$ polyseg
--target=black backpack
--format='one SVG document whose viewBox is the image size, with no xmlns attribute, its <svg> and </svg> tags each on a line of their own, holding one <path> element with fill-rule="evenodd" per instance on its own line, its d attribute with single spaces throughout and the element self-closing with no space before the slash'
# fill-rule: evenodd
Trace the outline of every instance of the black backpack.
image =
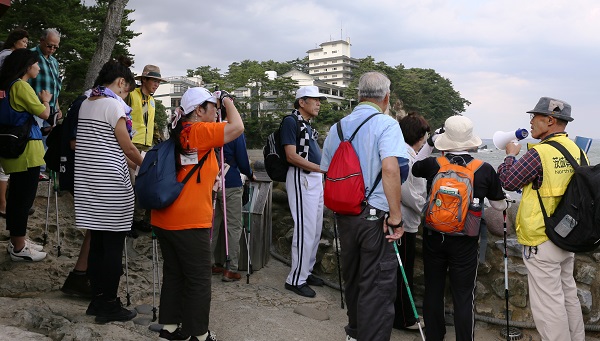
<svg viewBox="0 0 600 341">
<path fill-rule="evenodd" d="M 72 102 L 62 123 L 57 123 L 55 127 L 50 131 L 46 141 L 47 149 L 44 158 L 47 168 L 56 172 L 59 176 L 59 184 L 60 190 L 64 190 L 73 192 L 74 188 L 74 161 L 75 151 L 71 149 L 70 141 L 76 137 L 79 112 L 81 105 L 88 97 L 82 94 Z"/>
<path fill-rule="evenodd" d="M 586 160 L 584 152 L 580 150 L 581 166 L 577 162 L 564 146 L 555 141 L 545 142 L 561 152 L 574 169 L 574 173 L 562 198 L 552 216 L 548 216 L 539 193 L 538 197 L 544 218 L 547 235 L 552 242 L 562 249 L 572 252 L 587 252 L 595 250 L 600 244 L 600 165 L 590 166 Z"/>
<path fill-rule="evenodd" d="M 268 136 L 263 151 L 265 169 L 269 177 L 274 181 L 285 182 L 289 164 L 287 161 L 285 150 L 281 142 L 281 130 L 283 123 L 286 118 L 291 116 L 298 122 L 298 127 L 300 124 L 294 114 L 289 114 L 284 117 L 281 122 L 278 129 L 276 130 Z"/>
</svg>

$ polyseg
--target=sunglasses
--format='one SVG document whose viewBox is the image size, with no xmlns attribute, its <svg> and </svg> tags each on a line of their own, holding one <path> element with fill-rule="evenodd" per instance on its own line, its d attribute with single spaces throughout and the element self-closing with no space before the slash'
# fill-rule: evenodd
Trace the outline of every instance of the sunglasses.
<svg viewBox="0 0 600 341">
<path fill-rule="evenodd" d="M 50 49 L 58 49 L 59 47 L 59 45 L 47 44 L 46 47 Z"/>
</svg>

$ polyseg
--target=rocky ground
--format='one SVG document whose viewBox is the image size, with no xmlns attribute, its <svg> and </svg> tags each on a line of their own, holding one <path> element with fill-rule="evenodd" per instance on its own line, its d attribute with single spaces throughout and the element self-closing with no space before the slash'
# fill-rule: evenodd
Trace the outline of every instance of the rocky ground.
<svg viewBox="0 0 600 341">
<path fill-rule="evenodd" d="M 50 253 L 44 261 L 35 263 L 13 263 L 5 251 L 8 238 L 4 219 L 0 219 L 0 303 L 0 341 L 7 340 L 158 340 L 157 334 L 148 328 L 157 322 L 152 322 L 153 293 L 152 262 L 152 241 L 149 234 L 143 234 L 136 239 L 129 239 L 127 245 L 129 263 L 129 292 L 131 299 L 131 307 L 139 311 L 138 317 L 133 321 L 122 323 L 96 324 L 92 317 L 84 315 L 88 300 L 66 296 L 59 290 L 76 260 L 83 235 L 81 231 L 74 228 L 74 215 L 71 196 L 67 193 L 58 197 L 61 255 L 58 256 L 57 228 L 52 194 L 49 216 L 46 220 L 47 183 L 40 183 L 35 205 L 36 212 L 30 218 L 28 236 L 38 242 L 42 242 L 47 220 L 49 224 L 46 249 Z M 244 277 L 241 282 L 229 283 L 221 282 L 219 276 L 213 276 L 213 290 L 210 329 L 216 332 L 219 340 L 232 341 L 281 341 L 344 340 L 345 310 L 340 308 L 340 292 L 329 287 L 315 288 L 318 295 L 314 298 L 304 298 L 284 289 L 284 283 L 289 267 L 272 257 L 265 266 L 251 275 L 247 285 Z M 476 322 L 476 341 L 498 340 L 502 326 Z M 394 330 L 390 340 L 421 340 L 419 333 Z M 539 336 L 533 330 L 523 330 L 524 340 L 539 340 Z M 125 303 L 127 294 L 127 284 L 124 276 L 121 285 L 121 298 Z M 453 328 L 449 326 L 446 340 L 454 340 Z M 590 335 L 586 341 L 600 340 Z"/>
</svg>

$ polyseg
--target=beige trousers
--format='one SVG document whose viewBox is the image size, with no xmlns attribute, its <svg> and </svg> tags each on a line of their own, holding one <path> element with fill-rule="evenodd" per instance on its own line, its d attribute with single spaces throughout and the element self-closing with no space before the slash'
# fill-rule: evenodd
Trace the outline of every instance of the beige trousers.
<svg viewBox="0 0 600 341">
<path fill-rule="evenodd" d="M 562 250 L 549 240 L 537 246 L 537 252 L 529 252 L 527 247 L 523 259 L 528 271 L 528 279 L 530 304 L 536 328 L 544 341 L 585 341 L 585 336 L 583 318 L 575 281 L 573 276 L 574 260 L 574 253 Z"/>
</svg>

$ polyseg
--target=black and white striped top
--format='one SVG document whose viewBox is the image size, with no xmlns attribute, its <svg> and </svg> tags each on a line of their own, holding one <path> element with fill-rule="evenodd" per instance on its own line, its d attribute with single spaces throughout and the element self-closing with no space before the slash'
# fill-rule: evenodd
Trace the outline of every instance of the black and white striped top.
<svg viewBox="0 0 600 341">
<path fill-rule="evenodd" d="M 125 117 L 124 110 L 119 102 L 112 98 L 101 98 L 93 101 L 87 100 L 82 103 L 79 115 L 75 154 L 74 185 L 76 227 L 95 230 L 116 231 L 130 231 L 134 208 L 134 193 L 125 156 L 114 134 L 114 129 L 119 119 Z"/>
</svg>

